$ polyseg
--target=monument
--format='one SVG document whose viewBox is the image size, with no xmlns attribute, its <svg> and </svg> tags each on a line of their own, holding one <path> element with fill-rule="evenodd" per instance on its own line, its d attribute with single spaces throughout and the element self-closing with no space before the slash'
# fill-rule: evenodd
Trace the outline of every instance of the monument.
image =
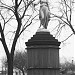
<svg viewBox="0 0 75 75">
<path fill-rule="evenodd" d="M 32 38 L 27 41 L 29 42 L 26 42 L 27 49 L 28 61 L 28 66 L 27 71 L 28 73 L 26 74 L 31 75 L 59 75 L 59 68 L 60 70 L 59 65 L 59 50 L 60 42 L 58 42 L 58 40 L 53 37 L 47 29 L 48 24 L 49 20 L 49 18 L 48 14 L 49 16 L 48 12 L 44 11 L 49 9 L 46 7 L 48 6 L 43 6 L 41 7 L 40 8 L 40 16 L 39 14 L 40 21 L 40 25 L 44 27 L 43 28 L 39 28 L 36 33 L 36 34 L 32 36 L 34 37 L 30 37 Z M 40 3 L 46 4 L 48 3 L 42 2 Z"/>
</svg>

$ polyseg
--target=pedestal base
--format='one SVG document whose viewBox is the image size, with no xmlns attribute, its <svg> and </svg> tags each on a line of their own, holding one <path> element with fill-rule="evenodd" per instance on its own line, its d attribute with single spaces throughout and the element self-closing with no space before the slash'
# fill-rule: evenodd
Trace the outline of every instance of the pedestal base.
<svg viewBox="0 0 75 75">
<path fill-rule="evenodd" d="M 58 42 L 58 40 L 53 37 L 47 29 L 38 29 L 35 35 L 29 40 L 27 41 L 29 42 L 26 42 L 27 47 L 28 59 L 28 75 L 59 75 L 59 48 L 60 42 Z"/>
</svg>

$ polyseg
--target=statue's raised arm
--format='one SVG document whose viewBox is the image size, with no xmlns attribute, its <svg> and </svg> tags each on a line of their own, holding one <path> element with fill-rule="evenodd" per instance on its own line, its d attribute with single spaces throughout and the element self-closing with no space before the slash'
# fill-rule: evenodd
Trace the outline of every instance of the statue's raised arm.
<svg viewBox="0 0 75 75">
<path fill-rule="evenodd" d="M 40 26 L 42 26 L 46 29 L 47 29 L 48 23 L 50 19 L 50 13 L 48 5 L 48 1 L 40 0 L 40 5 L 39 16 L 40 22 Z"/>
</svg>

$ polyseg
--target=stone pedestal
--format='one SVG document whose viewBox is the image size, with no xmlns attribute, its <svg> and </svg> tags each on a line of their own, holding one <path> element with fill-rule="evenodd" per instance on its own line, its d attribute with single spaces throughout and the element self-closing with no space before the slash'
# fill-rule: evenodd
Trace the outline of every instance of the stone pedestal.
<svg viewBox="0 0 75 75">
<path fill-rule="evenodd" d="M 28 72 L 28 75 L 59 75 L 59 48 L 60 42 L 58 42 L 58 40 L 53 37 L 50 33 L 50 32 L 45 29 L 43 30 L 39 29 L 36 33 L 32 38 L 27 41 L 29 42 L 26 42 L 27 49 L 28 59 L 28 70 L 27 68 Z"/>
</svg>

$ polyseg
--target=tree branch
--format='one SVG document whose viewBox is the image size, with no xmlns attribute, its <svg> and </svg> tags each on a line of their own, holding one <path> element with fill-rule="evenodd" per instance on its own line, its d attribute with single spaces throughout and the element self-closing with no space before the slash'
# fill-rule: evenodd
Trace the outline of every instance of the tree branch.
<svg viewBox="0 0 75 75">
<path fill-rule="evenodd" d="M 22 29 L 22 31 L 19 33 L 19 36 L 21 35 L 22 32 L 24 31 L 27 27 L 30 26 L 34 18 L 39 15 L 37 14 L 35 17 L 32 18 L 31 22 L 28 25 L 26 25 L 26 22 L 25 25 L 24 25 L 25 27 Z M 26 26 L 25 25 L 26 25 Z"/>
<path fill-rule="evenodd" d="M 19 6 L 21 4 L 22 0 L 20 0 L 19 4 L 17 5 Z"/>
<path fill-rule="evenodd" d="M 71 18 L 72 14 L 72 9 L 71 2 L 72 4 L 71 0 L 70 1 L 70 22 L 71 24 L 71 19 L 72 17 Z"/>
<path fill-rule="evenodd" d="M 3 32 L 5 28 L 5 24 L 9 22 L 12 18 L 14 15 L 12 15 L 6 22 L 4 17 L 1 13 L 0 11 L 0 14 L 4 22 L 3 30 Z"/>
<path fill-rule="evenodd" d="M 10 10 L 14 12 L 13 8 L 12 7 L 14 6 L 11 7 L 5 4 L 0 0 L 0 2 L 2 5 L 0 7 L 2 7 Z"/>
<path fill-rule="evenodd" d="M 64 0 L 65 4 L 66 12 L 65 10 L 65 14 L 68 22 L 68 13 L 66 1 Z"/>
<path fill-rule="evenodd" d="M 22 16 L 21 19 L 24 17 L 25 13 L 29 6 L 30 5 L 34 2 L 32 1 L 34 1 L 36 0 L 31 1 L 29 2 L 27 6 L 26 6 Z"/>
<path fill-rule="evenodd" d="M 56 14 L 51 13 L 53 16 L 59 19 L 68 25 L 70 24 L 68 23 L 61 18 L 63 17 L 59 16 L 55 15 Z"/>
<path fill-rule="evenodd" d="M 19 33 L 21 28 L 22 22 L 21 24 L 21 19 L 19 17 L 17 9 L 18 11 L 18 2 L 17 1 L 19 0 L 15 0 L 15 12 L 14 12 L 16 19 L 18 23 L 17 29 L 15 35 L 12 45 L 11 50 L 11 54 L 13 57 L 15 49 L 15 48 L 19 35 Z"/>
<path fill-rule="evenodd" d="M 4 32 L 5 24 L 5 20 L 2 14 L 1 15 L 1 11 L 0 10 L 0 14 L 4 22 L 3 30 Z"/>
<path fill-rule="evenodd" d="M 25 26 L 29 21 L 29 19 L 33 16 L 31 15 L 30 15 L 28 20 L 27 21 L 24 25 L 23 27 L 25 27 Z"/>
<path fill-rule="evenodd" d="M 0 40 L 1 41 L 2 41 L 1 37 Z"/>
<path fill-rule="evenodd" d="M 14 15 L 13 15 L 4 23 L 6 23 L 11 20 Z"/>
<path fill-rule="evenodd" d="M 74 33 L 73 33 L 69 35 L 65 40 L 61 41 L 62 43 L 70 38 Z"/>
<path fill-rule="evenodd" d="M 75 35 L 75 31 L 73 27 L 70 22 L 71 21 L 67 21 L 67 22 L 61 18 L 61 17 L 51 13 L 53 15 L 58 18 L 71 28 L 71 29 Z"/>
<path fill-rule="evenodd" d="M 11 10 L 13 12 L 15 11 L 10 8 L 6 6 L 0 6 L 0 7 Z"/>
<path fill-rule="evenodd" d="M 72 25 L 70 23 L 69 26 L 74 34 L 75 34 L 75 31 Z"/>
<path fill-rule="evenodd" d="M 32 21 L 27 25 L 26 26 L 26 27 L 22 29 L 23 30 L 19 33 L 19 37 L 25 29 L 29 26 L 31 25 Z"/>
<path fill-rule="evenodd" d="M 58 35 L 59 36 L 61 32 L 63 27 L 66 25 L 64 23 L 64 25 L 57 29 L 57 33 L 56 33 L 55 37 Z"/>
<path fill-rule="evenodd" d="M 0 0 L 0 2 L 1 4 L 10 8 L 13 8 L 5 4 Z"/>
<path fill-rule="evenodd" d="M 0 22 L 0 30 L 2 41 L 3 46 L 7 56 L 8 59 L 9 56 L 9 52 L 5 39 L 4 35 L 1 24 Z"/>
</svg>

